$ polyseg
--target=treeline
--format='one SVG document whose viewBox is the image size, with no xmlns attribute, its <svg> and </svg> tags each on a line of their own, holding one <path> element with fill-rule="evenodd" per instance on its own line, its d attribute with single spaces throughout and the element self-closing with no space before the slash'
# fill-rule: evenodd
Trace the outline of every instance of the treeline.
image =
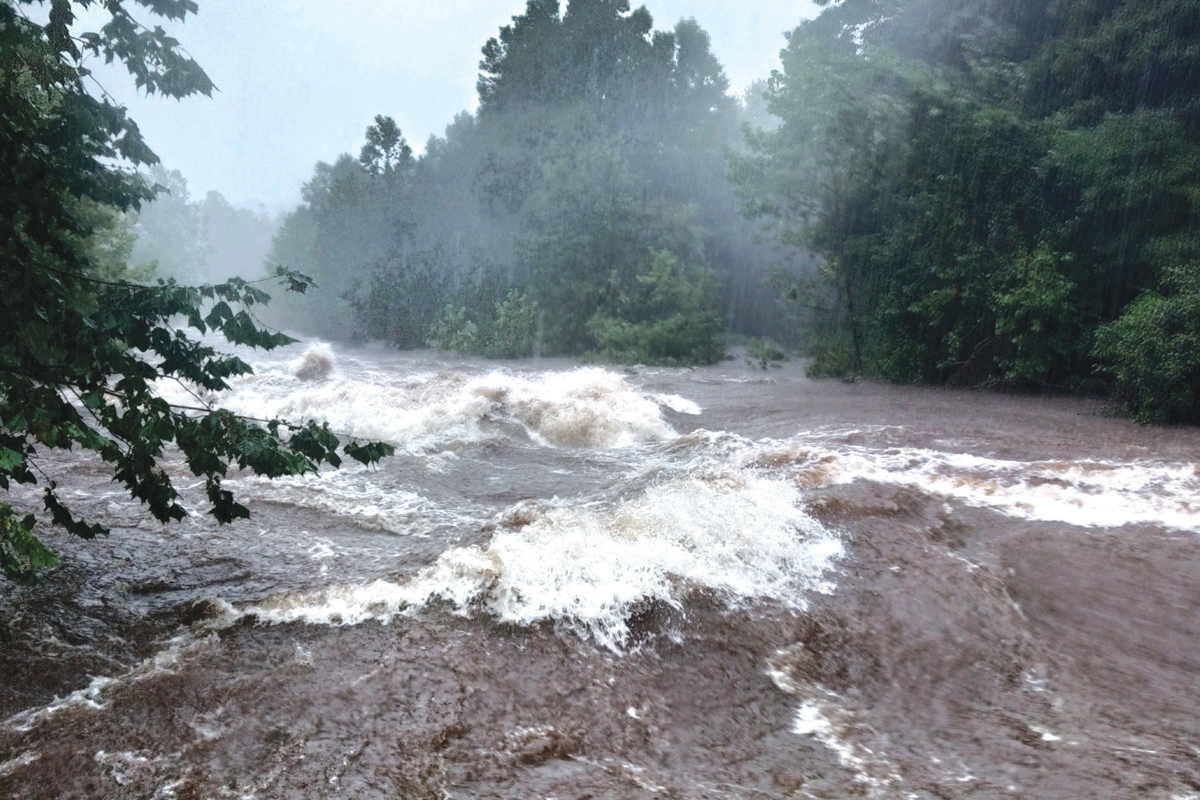
<svg viewBox="0 0 1200 800">
<path fill-rule="evenodd" d="M 401 348 L 435 346 L 494 357 L 595 353 L 620 360 L 662 363 L 710 362 L 723 356 L 726 331 L 790 338 L 795 328 L 766 279 L 778 253 L 758 238 L 728 180 L 727 152 L 743 146 L 742 127 L 763 106 L 739 104 L 704 32 L 693 20 L 682 21 L 670 31 L 656 31 L 645 7 L 632 12 L 626 0 L 530 0 L 526 10 L 483 47 L 476 114 L 462 114 L 416 158 L 392 117 L 378 116 L 359 155 L 319 164 L 303 192 L 303 204 L 284 221 L 270 257 L 312 276 L 321 288 L 281 322 L 326 337 L 383 340 Z"/>
<path fill-rule="evenodd" d="M 792 287 L 793 295 L 828 310 L 817 331 L 824 343 L 814 371 L 825 374 L 865 373 L 896 381 L 1114 391 L 1142 421 L 1198 421 L 1200 405 L 1200 3 L 1182 0 L 843 0 L 789 34 L 782 70 L 770 80 L 766 100 L 780 127 L 751 137 L 752 154 L 737 160 L 736 181 L 752 212 L 774 223 L 779 237 L 823 256 L 821 279 Z"/>
<path fill-rule="evenodd" d="M 391 117 L 377 117 L 360 155 L 317 166 L 300 208 L 283 223 L 270 259 L 311 274 L 323 288 L 291 322 L 323 336 L 384 340 L 401 347 L 438 346 L 491 356 L 596 353 L 619 360 L 686 364 L 720 358 L 726 331 L 774 338 L 815 351 L 814 375 L 872 375 L 892 381 L 1113 393 L 1142 421 L 1200 421 L 1200 3 L 1180 0 L 842 0 L 788 34 L 781 71 L 737 101 L 705 34 L 693 20 L 656 32 L 649 13 L 620 0 L 532 0 L 483 50 L 477 113 L 461 115 L 416 158 Z"/>
<path fill-rule="evenodd" d="M 139 211 L 127 216 L 129 231 L 135 239 L 129 253 L 130 263 L 138 265 L 141 272 L 163 279 L 172 278 L 184 284 L 197 284 L 223 281 L 234 276 L 258 275 L 270 248 L 279 223 L 266 214 L 232 206 L 219 192 L 209 191 L 202 201 L 191 198 L 186 179 L 178 172 L 155 164 L 142 175 L 143 182 L 157 190 L 153 201 L 143 205 Z"/>
<path fill-rule="evenodd" d="M 74 203 L 70 213 L 78 219 L 77 246 L 88 258 L 92 278 L 148 284 L 169 278 L 186 285 L 221 282 L 236 276 L 260 274 L 279 224 L 267 215 L 232 206 L 219 192 L 209 191 L 203 200 L 193 200 L 182 173 L 155 164 L 132 177 L 152 198 L 142 203 L 140 208 L 123 210 L 113 204 L 99 202 L 87 196 Z"/>
</svg>

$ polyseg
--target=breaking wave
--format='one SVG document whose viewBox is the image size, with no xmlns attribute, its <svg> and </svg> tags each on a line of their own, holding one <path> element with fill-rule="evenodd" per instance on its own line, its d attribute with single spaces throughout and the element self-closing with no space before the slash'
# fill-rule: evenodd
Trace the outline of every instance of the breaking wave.
<svg viewBox="0 0 1200 800">
<path fill-rule="evenodd" d="M 372 619 L 387 620 L 400 613 L 440 601 L 462 615 L 481 611 L 504 623 L 530 625 L 548 620 L 616 651 L 628 645 L 631 616 L 659 604 L 679 610 L 692 592 L 706 592 L 732 604 L 765 597 L 796 611 L 805 608 L 805 593 L 833 589 L 826 575 L 843 548 L 840 541 L 802 510 L 800 493 L 794 485 L 741 472 L 726 471 L 688 476 L 659 484 L 616 506 L 521 503 L 497 517 L 492 540 L 481 546 L 453 548 L 409 582 L 330 587 L 315 593 L 279 596 L 244 612 L 266 621 L 353 624 Z"/>
<path fill-rule="evenodd" d="M 318 381 L 327 379 L 333 372 L 335 358 L 331 347 L 324 343 L 315 343 L 308 348 L 302 356 L 290 365 L 293 375 L 301 381 Z"/>
<path fill-rule="evenodd" d="M 616 373 L 595 367 L 525 376 L 498 369 L 482 375 L 457 370 L 393 376 L 379 371 L 352 370 L 340 372 L 328 345 L 314 344 L 297 360 L 272 368 L 260 368 L 259 374 L 237 381 L 233 390 L 220 397 L 221 405 L 248 416 L 322 420 L 339 432 L 396 443 L 414 452 L 438 451 L 459 442 L 478 442 L 503 434 L 504 426 L 513 427 L 539 445 L 563 448 L 616 448 L 671 438 L 676 434 L 661 414 L 664 406 L 683 413 L 699 413 L 699 409 L 681 397 L 648 397 Z"/>
<path fill-rule="evenodd" d="M 781 467 L 803 486 L 813 488 L 862 480 L 905 486 L 1024 519 L 1065 523 L 1085 527 L 1117 527 L 1136 524 L 1154 524 L 1181 530 L 1200 531 L 1200 468 L 1194 463 L 1170 463 L 1158 461 L 1109 461 L 1097 460 L 1021 462 L 915 448 L 877 450 L 856 446 L 831 447 L 811 444 L 804 436 L 792 440 L 748 448 L 743 458 L 752 464 Z"/>
</svg>

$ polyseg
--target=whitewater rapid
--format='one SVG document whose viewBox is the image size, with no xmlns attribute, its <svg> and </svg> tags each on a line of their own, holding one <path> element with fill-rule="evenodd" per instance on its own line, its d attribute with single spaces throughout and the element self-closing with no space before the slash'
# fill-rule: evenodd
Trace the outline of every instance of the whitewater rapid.
<svg viewBox="0 0 1200 800">
<path fill-rule="evenodd" d="M 388 441 L 398 452 L 374 468 L 356 464 L 274 481 L 233 473 L 225 484 L 251 507 L 252 519 L 222 528 L 204 514 L 203 486 L 168 455 L 166 468 L 181 488 L 188 519 L 163 529 L 112 487 L 105 466 L 74 452 L 44 460 L 77 511 L 111 524 L 114 536 L 87 544 L 49 532 L 67 562 L 40 588 L 0 593 L 0 664 L 8 674 L 0 730 L 0 794 L 6 797 L 373 797 L 754 796 L 926 798 L 1126 796 L 1152 778 L 1172 798 L 1200 779 L 1182 754 L 1200 735 L 1185 709 L 1199 668 L 1200 604 L 1200 434 L 1144 429 L 1104 417 L 1096 405 L 806 381 L 800 364 L 766 372 L 739 361 L 694 370 L 578 365 L 566 361 L 494 362 L 307 343 L 276 353 L 237 351 L 255 370 L 218 394 L 164 383 L 162 395 L 185 406 L 208 401 L 252 418 L 323 421 L 341 436 Z M 9 499 L 38 511 L 37 492 L 15 486 Z M 1115 752 L 1128 761 L 1123 772 L 1107 769 Z"/>
<path fill-rule="evenodd" d="M 844 551 L 840 532 L 818 521 L 807 511 L 806 496 L 816 490 L 859 482 L 901 486 L 1026 520 L 1106 528 L 1145 524 L 1200 533 L 1200 474 L 1197 464 L 1139 460 L 1022 461 L 912 447 L 870 447 L 847 443 L 860 429 L 813 429 L 780 441 L 696 428 L 680 432 L 670 422 L 705 422 L 701 407 L 688 397 L 640 389 L 634 376 L 599 367 L 538 371 L 444 369 L 397 375 L 351 361 L 343 368 L 330 345 L 317 343 L 295 358 L 257 363 L 255 373 L 213 400 L 246 416 L 314 419 L 350 436 L 381 439 L 402 448 L 432 472 L 444 472 L 465 446 L 505 442 L 521 448 L 567 451 L 573 459 L 605 459 L 621 477 L 620 490 L 579 497 L 532 497 L 488 513 L 485 507 L 449 507 L 423 495 L 418 485 L 396 485 L 374 469 L 354 465 L 281 481 L 242 479 L 230 483 L 248 496 L 320 511 L 365 527 L 404 536 L 432 536 L 456 525 L 487 531 L 482 543 L 449 548 L 416 574 L 281 593 L 253 604 L 229 605 L 221 624 L 247 617 L 269 623 L 355 624 L 415 613 L 432 605 L 523 627 L 548 622 L 619 652 L 631 640 L 628 619 L 658 605 L 680 610 L 689 596 L 704 592 L 731 606 L 764 601 L 801 613 L 810 594 L 835 592 L 838 560 Z M 316 542 L 312 558 L 328 558 L 330 545 Z"/>
</svg>

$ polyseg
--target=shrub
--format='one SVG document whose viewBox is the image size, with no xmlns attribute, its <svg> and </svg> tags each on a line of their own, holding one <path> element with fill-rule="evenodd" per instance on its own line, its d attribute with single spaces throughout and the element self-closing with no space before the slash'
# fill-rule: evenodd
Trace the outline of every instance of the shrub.
<svg viewBox="0 0 1200 800">
<path fill-rule="evenodd" d="M 540 312 L 537 304 L 521 291 L 512 288 L 503 300 L 497 302 L 489 314 L 475 321 L 466 306 L 449 304 L 442 308 L 430 330 L 430 342 L 433 346 L 465 355 L 483 356 L 492 359 L 526 358 L 534 354 L 537 336 L 537 325 Z"/>
<path fill-rule="evenodd" d="M 453 304 L 447 304 L 441 308 L 429 332 L 429 343 L 438 349 L 452 351 L 465 355 L 475 355 L 480 353 L 480 336 L 477 324 L 471 320 L 465 307 Z"/>
<path fill-rule="evenodd" d="M 537 339 L 538 320 L 540 312 L 537 304 L 523 292 L 512 288 L 505 299 L 496 304 L 494 317 L 490 324 L 484 328 L 483 355 L 489 358 L 526 358 L 535 354 Z"/>
<path fill-rule="evenodd" d="M 1102 363 L 1102 369 L 1114 377 L 1116 394 L 1139 423 L 1200 422 L 1200 275 L 1178 270 L 1169 281 L 1179 291 L 1169 296 L 1147 291 L 1134 301 L 1118 320 L 1100 327 L 1097 336 L 1095 353 Z"/>
<path fill-rule="evenodd" d="M 822 378 L 840 378 L 846 380 L 851 380 L 857 376 L 858 372 L 855 368 L 853 354 L 849 346 L 839 346 L 835 345 L 826 347 L 817 352 L 814 360 L 805 370 L 806 377 L 817 379 Z"/>
<path fill-rule="evenodd" d="M 615 362 L 669 365 L 711 364 L 722 359 L 725 353 L 723 333 L 725 327 L 717 303 L 717 278 L 711 270 L 684 264 L 668 251 L 657 251 L 653 255 L 649 269 L 637 277 L 612 310 L 598 312 L 588 321 L 587 330 L 596 343 L 599 355 Z"/>
<path fill-rule="evenodd" d="M 780 367 L 781 363 L 789 360 L 788 355 L 777 343 L 769 339 L 754 339 L 749 342 L 747 353 L 747 363 L 765 370 L 771 367 Z"/>
</svg>

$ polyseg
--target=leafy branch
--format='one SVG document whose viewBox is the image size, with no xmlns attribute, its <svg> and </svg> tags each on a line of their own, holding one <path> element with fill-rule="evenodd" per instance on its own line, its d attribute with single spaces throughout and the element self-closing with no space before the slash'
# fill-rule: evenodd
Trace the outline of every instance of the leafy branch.
<svg viewBox="0 0 1200 800">
<path fill-rule="evenodd" d="M 30 467 L 39 448 L 91 450 L 112 466 L 114 478 L 159 521 L 182 520 L 186 515 L 172 481 L 160 464 L 168 446 L 175 446 L 194 476 L 204 478 L 210 513 L 223 525 L 250 514 L 222 484 L 232 468 L 271 478 L 315 472 L 323 465 L 339 468 L 343 456 L 370 466 L 395 452 L 390 444 L 342 439 L 325 424 L 242 417 L 224 409 L 168 403 L 158 394 L 155 383 L 165 378 L 219 392 L 230 388 L 229 379 L 253 373 L 251 367 L 239 358 L 226 355 L 170 326 L 170 320 L 181 317 L 199 334 L 217 332 L 230 342 L 268 350 L 294 343 L 290 337 L 255 326 L 247 311 L 252 305 L 268 303 L 270 296 L 247 280 L 237 279 L 213 286 L 185 287 L 168 280 L 153 286 L 106 282 L 89 312 L 80 316 L 70 356 L 39 371 L 26 352 L 17 365 L 4 363 L 3 396 L 0 401 L 0 485 L 38 483 Z M 10 578 L 30 579 L 35 567 L 50 564 L 27 525 L 9 515 L 0 525 L 0 549 L 5 553 L 0 566 Z M 80 538 L 90 539 L 109 533 L 103 525 L 77 517 L 56 493 L 57 486 L 50 481 L 42 501 L 53 522 Z M 280 267 L 275 277 L 290 290 L 302 291 L 312 284 L 307 277 Z M 10 346 L 0 359 L 17 350 Z"/>
</svg>

